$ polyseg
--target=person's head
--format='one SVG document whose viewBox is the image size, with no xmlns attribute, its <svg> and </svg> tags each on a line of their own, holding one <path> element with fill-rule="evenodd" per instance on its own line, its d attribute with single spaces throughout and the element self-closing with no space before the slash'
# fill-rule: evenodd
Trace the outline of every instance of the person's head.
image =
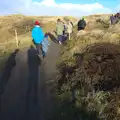
<svg viewBox="0 0 120 120">
<path fill-rule="evenodd" d="M 84 20 L 85 19 L 83 15 L 82 20 Z"/>
<path fill-rule="evenodd" d="M 40 22 L 39 21 L 35 21 L 35 25 L 36 25 L 40 26 Z"/>
<path fill-rule="evenodd" d="M 60 18 L 59 20 L 58 18 L 57 22 L 61 22 Z"/>
<path fill-rule="evenodd" d="M 49 33 L 45 33 L 45 37 L 48 37 L 49 35 Z"/>
</svg>

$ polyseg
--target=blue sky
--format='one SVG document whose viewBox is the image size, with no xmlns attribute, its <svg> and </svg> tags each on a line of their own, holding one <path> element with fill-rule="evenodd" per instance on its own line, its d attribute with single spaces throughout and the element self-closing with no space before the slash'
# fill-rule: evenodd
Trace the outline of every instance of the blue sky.
<svg viewBox="0 0 120 120">
<path fill-rule="evenodd" d="M 110 8 L 114 10 L 119 3 L 120 5 L 120 0 L 56 0 L 56 3 L 67 3 L 80 4 L 89 4 L 97 2 L 101 4 L 106 7 Z M 43 0 L 32 0 L 35 1 L 41 2 Z"/>
<path fill-rule="evenodd" d="M 0 14 L 3 15 L 12 14 L 16 13 L 28 15 L 50 15 L 54 16 L 58 15 L 65 15 L 78 16 L 94 14 L 101 14 L 112 13 L 117 11 L 120 10 L 120 0 L 0 0 L 0 6 L 1 4 L 0 10 Z"/>
</svg>

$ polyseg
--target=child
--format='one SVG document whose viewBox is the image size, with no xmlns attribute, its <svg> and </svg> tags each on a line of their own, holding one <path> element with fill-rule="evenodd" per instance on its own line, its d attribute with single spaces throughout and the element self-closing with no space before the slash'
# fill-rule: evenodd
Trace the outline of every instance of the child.
<svg viewBox="0 0 120 120">
<path fill-rule="evenodd" d="M 47 53 L 48 49 L 48 47 L 50 44 L 48 38 L 49 37 L 47 32 L 44 37 L 44 40 L 42 42 L 43 56 L 44 57 L 45 57 Z"/>
<path fill-rule="evenodd" d="M 44 38 L 44 33 L 40 24 L 38 20 L 37 22 L 36 20 L 34 28 L 32 30 L 32 35 L 33 41 L 36 46 L 37 50 L 37 54 L 40 59 L 41 57 L 41 51 L 43 54 L 42 47 L 42 42 Z"/>
</svg>

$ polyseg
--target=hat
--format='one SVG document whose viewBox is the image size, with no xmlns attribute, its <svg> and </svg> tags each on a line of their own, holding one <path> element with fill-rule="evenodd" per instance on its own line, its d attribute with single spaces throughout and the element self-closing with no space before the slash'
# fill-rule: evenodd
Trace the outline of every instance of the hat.
<svg viewBox="0 0 120 120">
<path fill-rule="evenodd" d="M 40 25 L 39 21 L 37 21 L 36 20 L 35 25 Z"/>
</svg>

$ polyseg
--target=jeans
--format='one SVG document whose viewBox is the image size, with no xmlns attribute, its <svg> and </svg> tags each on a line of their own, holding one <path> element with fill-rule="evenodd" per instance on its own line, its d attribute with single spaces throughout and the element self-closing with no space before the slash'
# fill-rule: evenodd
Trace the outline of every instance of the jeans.
<svg viewBox="0 0 120 120">
<path fill-rule="evenodd" d="M 62 35 L 58 35 L 58 41 L 62 42 L 63 40 L 63 36 Z"/>
<path fill-rule="evenodd" d="M 42 49 L 42 45 L 37 43 L 34 45 L 36 45 L 37 53 L 38 55 L 43 54 L 44 54 L 44 53 Z"/>
</svg>

